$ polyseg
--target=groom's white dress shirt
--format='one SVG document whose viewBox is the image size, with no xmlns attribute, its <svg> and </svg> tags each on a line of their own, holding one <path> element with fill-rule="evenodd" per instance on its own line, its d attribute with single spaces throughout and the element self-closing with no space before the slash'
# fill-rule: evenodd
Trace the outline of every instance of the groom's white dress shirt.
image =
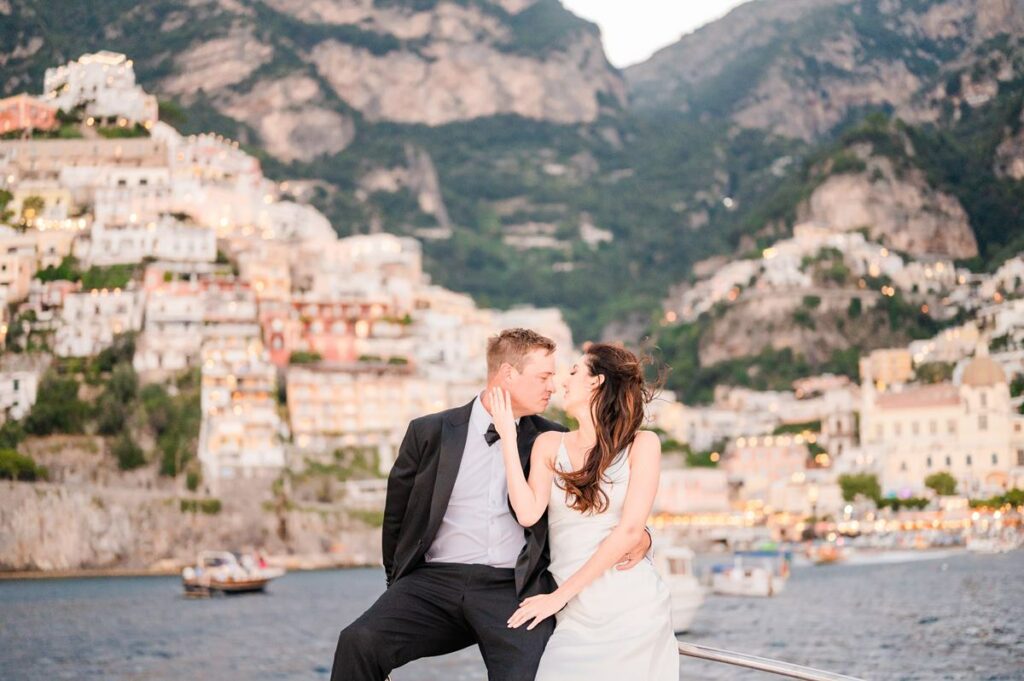
<svg viewBox="0 0 1024 681">
<path fill-rule="evenodd" d="M 493 421 L 477 396 L 473 403 L 465 447 L 459 469 L 446 512 L 436 536 L 425 556 L 426 562 L 444 562 L 488 565 L 493 567 L 510 568 L 514 566 L 525 543 L 524 532 L 509 510 L 507 482 L 500 440 L 491 445 L 487 444 L 484 435 Z"/>
</svg>

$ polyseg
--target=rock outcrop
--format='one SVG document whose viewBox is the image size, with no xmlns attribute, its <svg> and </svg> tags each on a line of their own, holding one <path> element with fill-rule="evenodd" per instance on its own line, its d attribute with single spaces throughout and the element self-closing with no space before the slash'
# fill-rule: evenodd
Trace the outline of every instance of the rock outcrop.
<svg viewBox="0 0 1024 681">
<path fill-rule="evenodd" d="M 585 35 L 562 51 L 552 53 L 542 60 L 503 52 L 479 43 L 434 43 L 420 52 L 394 51 L 381 55 L 335 40 L 324 41 L 311 50 L 310 55 L 319 72 L 341 98 L 372 120 L 438 125 L 503 114 L 512 114 L 560 123 L 581 123 L 595 120 L 601 109 L 601 94 L 620 102 L 624 99 L 624 89 L 617 76 L 608 67 L 597 35 Z"/>
<path fill-rule="evenodd" d="M 1008 178 L 1015 180 L 1024 180 L 1024 111 L 1015 130 L 1007 129 L 1001 142 L 997 148 L 994 166 L 994 171 L 997 177 Z"/>
<path fill-rule="evenodd" d="M 355 125 L 351 119 L 325 104 L 320 87 L 315 79 L 303 75 L 293 74 L 279 79 L 262 81 L 245 93 L 229 92 L 218 100 L 222 112 L 253 127 L 259 134 L 264 147 L 271 154 L 285 161 L 300 160 L 307 161 L 321 154 L 333 154 L 346 148 L 355 136 Z"/>
<path fill-rule="evenodd" d="M 258 506 L 228 505 L 217 515 L 181 511 L 180 499 L 172 494 L 136 489 L 0 481 L 0 570 L 75 570 L 99 568 L 147 569 L 159 562 L 178 564 L 194 560 L 197 550 L 258 548 L 270 554 L 309 554 L 344 553 L 351 564 L 375 564 L 379 558 L 379 530 L 354 520 L 340 508 L 292 509 L 279 516 Z M 288 532 L 282 538 L 280 530 L 282 519 Z"/>
<path fill-rule="evenodd" d="M 872 291 L 842 290 L 817 291 L 816 295 L 821 299 L 820 307 L 815 312 L 813 329 L 794 322 L 794 313 L 801 308 L 807 289 L 797 289 L 790 293 L 779 291 L 763 294 L 753 292 L 743 295 L 720 316 L 712 319 L 700 342 L 699 355 L 701 366 L 709 366 L 731 359 L 754 356 L 767 347 L 775 350 L 790 349 L 814 365 L 827 361 L 833 351 L 854 347 L 874 348 L 881 347 L 899 336 L 872 324 L 848 322 L 846 311 L 852 298 L 860 298 L 864 309 L 874 308 L 879 295 Z"/>
<path fill-rule="evenodd" d="M 1010 0 L 945 0 L 929 3 L 895 0 L 867 3 L 844 0 L 777 0 L 746 3 L 722 19 L 687 36 L 625 72 L 633 101 L 642 108 L 665 107 L 727 115 L 740 124 L 810 141 L 828 133 L 852 113 L 870 106 L 886 106 L 906 120 L 931 123 L 941 114 L 947 79 L 1005 56 L 1024 30 L 1024 4 Z M 992 47 L 996 36 L 1010 37 L 1004 49 Z M 1011 78 L 1011 72 L 986 82 L 986 88 Z"/>
<path fill-rule="evenodd" d="M 833 175 L 826 179 L 799 208 L 798 221 L 812 222 L 842 231 L 867 228 L 870 239 L 896 250 L 916 256 L 945 256 L 953 258 L 968 258 L 978 254 L 977 243 L 966 213 L 957 198 L 930 187 L 921 171 L 915 168 L 895 169 L 892 161 L 886 158 L 870 157 L 866 171 Z"/>
</svg>

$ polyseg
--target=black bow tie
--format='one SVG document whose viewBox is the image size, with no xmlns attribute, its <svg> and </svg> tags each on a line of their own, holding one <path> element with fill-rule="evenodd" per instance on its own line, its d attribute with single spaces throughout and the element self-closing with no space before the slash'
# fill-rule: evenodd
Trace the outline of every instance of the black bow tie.
<svg viewBox="0 0 1024 681">
<path fill-rule="evenodd" d="M 484 434 L 484 438 L 489 447 L 500 439 L 500 435 L 497 431 L 493 423 L 491 423 L 487 430 Z"/>
</svg>

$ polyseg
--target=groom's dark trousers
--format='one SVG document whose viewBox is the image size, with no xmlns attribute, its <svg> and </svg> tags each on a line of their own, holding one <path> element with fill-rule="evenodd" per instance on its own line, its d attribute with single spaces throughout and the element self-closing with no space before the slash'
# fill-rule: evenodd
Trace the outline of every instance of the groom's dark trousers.
<svg viewBox="0 0 1024 681">
<path fill-rule="evenodd" d="M 514 568 L 497 568 L 484 565 L 427 562 L 423 559 L 437 533 L 449 502 L 465 446 L 472 403 L 462 407 L 419 418 L 411 422 L 389 477 L 382 535 L 383 561 L 389 587 L 369 609 L 340 633 L 332 670 L 331 681 L 383 681 L 392 670 L 416 659 L 450 653 L 472 645 L 479 645 L 491 681 L 532 681 L 555 620 L 550 617 L 532 630 L 508 628 L 507 621 L 523 598 L 552 591 L 556 586 L 546 568 L 549 564 L 546 517 L 524 532 L 525 544 Z M 527 474 L 534 440 L 543 431 L 566 429 L 537 415 L 521 417 L 517 436 L 521 461 Z"/>
<path fill-rule="evenodd" d="M 549 618 L 532 630 L 507 628 L 507 620 L 518 606 L 513 569 L 449 563 L 425 563 L 394 583 L 366 612 L 342 632 L 335 655 L 331 681 L 383 681 L 390 671 L 416 659 L 450 653 L 472 645 L 479 645 L 491 681 L 532 681 L 548 638 L 554 629 L 554 618 Z"/>
</svg>

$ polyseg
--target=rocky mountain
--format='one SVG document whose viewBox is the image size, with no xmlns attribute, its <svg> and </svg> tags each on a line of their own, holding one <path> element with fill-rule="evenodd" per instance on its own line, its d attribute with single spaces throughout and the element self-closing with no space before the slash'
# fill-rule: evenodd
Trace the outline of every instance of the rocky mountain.
<svg viewBox="0 0 1024 681">
<path fill-rule="evenodd" d="M 851 115 L 871 106 L 886 109 L 913 123 L 939 121 L 946 106 L 965 100 L 974 103 L 997 92 L 1000 83 L 1019 77 L 1020 40 L 1024 32 L 1024 4 L 1018 0 L 959 0 L 931 1 L 777 0 L 748 3 L 625 72 L 635 104 L 643 108 L 669 108 L 701 114 L 725 115 L 741 126 L 770 130 L 778 134 L 810 141 L 829 133 Z"/>
<path fill-rule="evenodd" d="M 13 21 L 5 30 L 15 46 L 6 58 L 4 92 L 38 81 L 40 67 L 66 60 L 101 43 L 132 55 L 145 86 L 188 107 L 200 102 L 244 126 L 241 137 L 283 161 L 306 160 L 343 150 L 355 136 L 356 121 L 436 125 L 506 114 L 567 124 L 593 122 L 604 107 L 620 107 L 626 98 L 623 79 L 606 61 L 596 27 L 574 17 L 552 0 L 408 1 L 336 0 L 202 0 L 198 2 L 88 3 L 72 9 L 14 0 L 4 8 Z"/>
<path fill-rule="evenodd" d="M 441 284 L 471 293 L 488 306 L 528 302 L 562 307 L 579 338 L 647 335 L 667 290 L 690 277 L 693 264 L 714 255 L 737 256 L 784 236 L 798 220 L 821 220 L 861 229 L 897 250 L 948 255 L 980 267 L 993 265 L 1024 243 L 1024 143 L 1021 98 L 1024 91 L 1024 0 L 754 0 L 621 74 L 606 62 L 597 27 L 572 15 L 556 0 L 111 0 L 65 4 L 0 0 L 0 92 L 39 91 L 44 68 L 101 48 L 129 53 L 143 85 L 164 100 L 163 113 L 185 131 L 212 130 L 239 140 L 260 156 L 266 172 L 324 211 L 341 234 L 385 230 L 422 237 L 429 270 Z M 869 115 L 881 116 L 901 133 L 851 141 Z"/>
</svg>

